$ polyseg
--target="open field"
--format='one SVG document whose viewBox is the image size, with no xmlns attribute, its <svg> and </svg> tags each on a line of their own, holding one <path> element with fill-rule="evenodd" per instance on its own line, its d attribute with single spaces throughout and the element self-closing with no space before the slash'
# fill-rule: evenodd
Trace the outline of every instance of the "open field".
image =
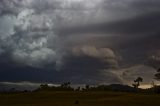
<svg viewBox="0 0 160 106">
<path fill-rule="evenodd" d="M 8 94 L 0 94 L 0 106 L 155 106 L 160 104 L 160 95 L 156 94 L 148 94 L 130 93 L 111 92 L 56 92 L 48 91 L 45 91 L 41 92 L 26 93 Z M 76 101 L 80 102 L 76 104 L 75 101 Z"/>
</svg>

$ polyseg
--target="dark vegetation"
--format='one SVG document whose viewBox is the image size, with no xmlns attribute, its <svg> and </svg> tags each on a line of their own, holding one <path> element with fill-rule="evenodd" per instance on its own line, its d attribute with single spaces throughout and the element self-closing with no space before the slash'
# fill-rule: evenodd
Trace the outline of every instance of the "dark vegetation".
<svg viewBox="0 0 160 106">
<path fill-rule="evenodd" d="M 136 80 L 140 78 L 137 78 L 134 82 L 133 87 L 126 85 L 117 84 L 105 85 L 101 85 L 95 86 L 85 85 L 85 87 L 81 87 L 79 86 L 75 88 L 71 87 L 71 83 L 70 82 L 66 82 L 62 84 L 59 86 L 50 86 L 47 84 L 41 84 L 39 88 L 36 89 L 31 91 L 32 90 L 27 90 L 21 91 L 14 89 L 16 88 L 12 88 L 8 91 L 2 92 L 0 93 L 20 93 L 37 92 L 49 91 L 58 92 L 56 91 L 61 92 L 62 91 L 73 92 L 102 92 L 100 91 L 105 92 L 123 92 L 138 93 L 142 93 L 159 94 L 160 92 L 160 86 L 154 85 L 153 83 L 153 87 L 146 89 L 144 89 L 138 88 L 139 84 L 139 82 L 135 83 Z M 134 84 L 138 84 L 137 85 L 135 88 Z"/>
<path fill-rule="evenodd" d="M 118 84 L 104 85 L 93 86 L 89 85 L 85 85 L 85 87 L 78 87 L 74 88 L 71 86 L 71 82 L 65 82 L 63 83 L 59 86 L 50 86 L 47 84 L 41 84 L 38 89 L 31 91 L 27 90 L 21 91 L 19 91 L 14 88 L 10 89 L 10 91 L 0 93 L 0 106 L 107 106 L 141 106 L 143 105 L 148 106 L 152 106 L 159 105 L 160 103 L 159 99 L 160 97 L 160 86 L 154 84 L 154 82 L 153 81 L 152 88 L 146 89 L 141 89 L 139 88 L 140 84 L 143 80 L 143 78 L 142 77 L 138 77 L 133 81 L 132 88 L 131 86 Z M 160 78 L 160 70 L 159 68 L 155 76 L 158 81 Z"/>
<path fill-rule="evenodd" d="M 51 87 L 47 85 L 49 84 L 41 84 L 39 88 L 34 91 L 74 91 L 74 89 L 69 85 L 72 83 L 68 82 L 64 82 L 66 83 L 61 84 L 61 86 L 56 86 L 58 87 L 53 86 Z"/>
<path fill-rule="evenodd" d="M 12 93 L 0 94 L 0 106 L 143 106 L 141 105 L 150 106 L 156 106 L 160 104 L 159 97 L 160 99 L 160 95 L 156 94 L 146 93 L 141 93 L 123 92 L 103 91 L 59 91 L 50 91 L 44 90 L 46 91 L 41 90 L 41 91 L 34 92 L 20 93 Z"/>
<path fill-rule="evenodd" d="M 23 93 L 32 92 L 49 91 L 65 91 L 69 92 L 67 91 L 82 92 L 88 92 L 103 91 L 101 92 L 107 91 L 116 92 L 114 91 L 121 92 L 125 92 L 142 93 L 155 93 L 159 94 L 160 92 L 160 86 L 154 84 L 154 82 L 152 83 L 152 87 L 147 89 L 143 89 L 139 88 L 140 84 L 143 80 L 143 78 L 139 77 L 138 77 L 133 81 L 134 83 L 132 85 L 133 87 L 126 85 L 117 84 L 105 85 L 101 85 L 95 86 L 85 85 L 85 87 L 81 87 L 79 86 L 76 88 L 71 87 L 71 82 L 65 82 L 63 83 L 59 86 L 50 86 L 47 84 L 41 84 L 38 89 L 32 90 L 27 90 L 21 91 L 14 89 L 16 88 L 12 88 L 8 91 L 2 92 L 0 93 Z M 159 73 L 160 75 L 160 69 L 158 69 L 157 74 L 155 74 L 156 79 L 160 79 Z"/>
<path fill-rule="evenodd" d="M 143 90 L 145 89 L 136 88 L 125 85 L 116 84 L 106 85 L 100 85 L 96 87 L 92 87 L 88 85 L 87 85 L 83 88 L 79 87 L 75 88 L 75 89 L 70 86 L 71 82 L 68 82 L 61 84 L 62 85 L 57 87 L 53 86 L 52 87 L 45 84 L 41 84 L 39 88 L 33 91 L 26 91 L 20 92 L 13 88 L 11 92 L 6 92 L 0 93 L 0 106 L 143 106 L 141 105 L 150 106 L 155 106 L 160 104 L 159 100 L 160 96 L 158 93 L 160 93 L 160 88 L 159 86 L 155 86 L 149 89 Z"/>
</svg>

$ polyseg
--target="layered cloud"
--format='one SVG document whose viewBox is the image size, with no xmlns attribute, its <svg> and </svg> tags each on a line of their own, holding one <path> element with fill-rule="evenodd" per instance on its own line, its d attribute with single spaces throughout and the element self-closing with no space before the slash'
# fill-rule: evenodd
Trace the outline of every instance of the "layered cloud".
<svg viewBox="0 0 160 106">
<path fill-rule="evenodd" d="M 72 51 L 73 55 L 77 57 L 83 57 L 94 58 L 102 62 L 104 62 L 104 65 L 112 67 L 118 67 L 118 58 L 113 51 L 114 50 L 112 50 L 109 48 L 101 48 L 97 49 L 96 47 L 92 46 L 85 46 L 83 47 L 74 47 Z M 91 67 L 93 67 L 92 65 Z M 101 68 L 103 68 L 102 66 Z"/>
</svg>

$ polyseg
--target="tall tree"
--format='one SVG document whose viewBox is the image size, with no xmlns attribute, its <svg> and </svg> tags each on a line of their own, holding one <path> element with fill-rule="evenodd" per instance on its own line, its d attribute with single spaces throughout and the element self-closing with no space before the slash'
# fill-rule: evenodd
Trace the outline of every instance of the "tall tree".
<svg viewBox="0 0 160 106">
<path fill-rule="evenodd" d="M 140 86 L 140 82 L 144 81 L 143 80 L 143 78 L 139 77 L 135 80 L 134 79 L 134 84 L 131 84 L 135 87 L 133 88 L 138 88 Z"/>
</svg>

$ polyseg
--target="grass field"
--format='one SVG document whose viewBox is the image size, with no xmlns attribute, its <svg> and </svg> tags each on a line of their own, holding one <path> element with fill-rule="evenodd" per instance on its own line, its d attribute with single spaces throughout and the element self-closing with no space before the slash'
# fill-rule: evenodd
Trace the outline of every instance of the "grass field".
<svg viewBox="0 0 160 106">
<path fill-rule="evenodd" d="M 156 94 L 148 94 L 130 93 L 111 92 L 56 92 L 48 91 L 45 91 L 41 92 L 26 93 L 8 94 L 0 94 L 0 106 L 156 106 L 160 104 L 160 95 Z M 75 101 L 79 101 L 79 103 L 75 105 Z"/>
</svg>

